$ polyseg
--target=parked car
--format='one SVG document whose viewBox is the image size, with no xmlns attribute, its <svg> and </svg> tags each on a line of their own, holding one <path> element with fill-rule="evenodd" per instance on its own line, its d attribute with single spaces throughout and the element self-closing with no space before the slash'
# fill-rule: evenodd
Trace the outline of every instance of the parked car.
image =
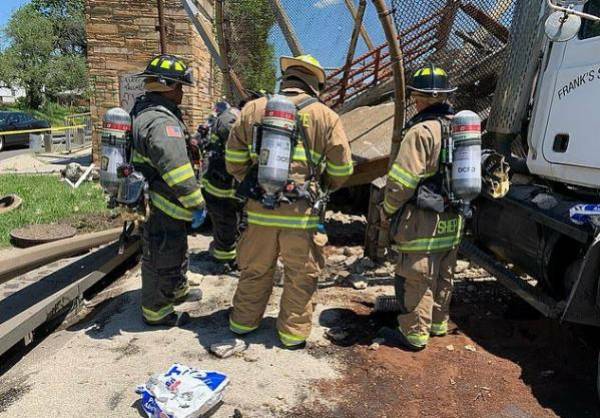
<svg viewBox="0 0 600 418">
<path fill-rule="evenodd" d="M 39 129 L 50 128 L 50 125 L 48 121 L 36 119 L 27 113 L 11 111 L 0 111 L 0 151 L 9 146 L 18 145 L 27 145 L 29 142 L 29 133 L 3 134 L 4 132 L 30 130 Z"/>
</svg>

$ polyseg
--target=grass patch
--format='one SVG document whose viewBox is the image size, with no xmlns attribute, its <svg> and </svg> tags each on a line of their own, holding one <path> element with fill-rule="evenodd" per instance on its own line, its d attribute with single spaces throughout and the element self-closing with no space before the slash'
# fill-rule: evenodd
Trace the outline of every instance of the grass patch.
<svg viewBox="0 0 600 418">
<path fill-rule="evenodd" d="M 78 189 L 74 190 L 65 183 L 59 181 L 59 177 L 52 175 L 23 175 L 8 174 L 0 176 L 0 196 L 11 194 L 17 194 L 24 200 L 21 207 L 13 211 L 0 215 L 0 247 L 9 245 L 10 241 L 9 234 L 11 230 L 32 224 L 51 223 L 69 219 L 81 214 L 102 214 L 108 212 L 103 192 L 98 184 L 90 182 L 84 182 Z"/>
</svg>

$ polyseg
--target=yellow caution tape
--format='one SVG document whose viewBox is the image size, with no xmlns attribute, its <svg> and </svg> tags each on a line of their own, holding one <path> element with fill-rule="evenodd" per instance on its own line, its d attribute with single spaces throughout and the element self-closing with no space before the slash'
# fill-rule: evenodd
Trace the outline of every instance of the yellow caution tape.
<svg viewBox="0 0 600 418">
<path fill-rule="evenodd" d="M 87 126 L 85 125 L 73 125 L 75 126 L 71 126 L 52 128 L 45 128 L 29 130 L 8 131 L 0 132 L 0 136 L 19 134 L 25 133 L 48 132 L 52 132 L 65 131 L 71 129 L 75 129 L 84 128 Z"/>
</svg>

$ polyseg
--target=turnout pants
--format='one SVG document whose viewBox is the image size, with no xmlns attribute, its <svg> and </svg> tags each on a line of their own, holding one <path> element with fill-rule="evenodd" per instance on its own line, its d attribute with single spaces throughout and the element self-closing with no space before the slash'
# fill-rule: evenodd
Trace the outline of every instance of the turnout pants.
<svg viewBox="0 0 600 418">
<path fill-rule="evenodd" d="M 236 246 L 239 235 L 239 226 L 242 208 L 242 203 L 235 199 L 217 197 L 205 192 L 205 199 L 208 212 L 212 223 L 213 231 L 213 239 L 214 245 L 212 251 L 214 258 L 222 262 L 230 262 L 236 260 Z"/>
<path fill-rule="evenodd" d="M 274 285 L 274 274 L 278 257 L 281 257 L 284 267 L 284 285 L 277 325 L 279 336 L 284 345 L 291 346 L 302 344 L 311 332 L 313 308 L 312 298 L 317 288 L 318 276 L 323 263 L 322 249 L 313 242 L 314 231 L 298 229 L 269 227 L 250 224 L 243 234 L 238 245 L 238 262 L 241 273 L 238 287 L 233 300 L 233 308 L 230 318 L 230 329 L 236 334 L 244 334 L 257 329 L 263 316 Z"/>
<path fill-rule="evenodd" d="M 426 345 L 431 335 L 444 335 L 447 331 L 449 315 L 449 309 L 453 285 L 453 272 L 456 264 L 457 250 L 430 254 L 416 253 L 400 253 L 396 270 L 396 298 L 404 304 L 403 311 L 398 317 L 399 329 L 411 344 L 421 347 Z"/>
<path fill-rule="evenodd" d="M 188 265 L 187 225 L 185 221 L 175 220 L 152 206 L 150 217 L 143 226 L 142 247 L 143 252 L 142 259 L 142 313 L 147 321 L 157 321 L 172 313 L 175 300 L 185 297 L 188 291 L 188 286 L 186 274 Z"/>
</svg>

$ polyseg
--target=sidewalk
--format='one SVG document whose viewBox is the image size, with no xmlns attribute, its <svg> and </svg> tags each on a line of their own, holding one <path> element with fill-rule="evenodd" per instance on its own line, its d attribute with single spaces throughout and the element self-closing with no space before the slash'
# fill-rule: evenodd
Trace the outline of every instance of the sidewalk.
<svg viewBox="0 0 600 418">
<path fill-rule="evenodd" d="M 91 151 L 91 146 L 68 155 L 60 154 L 37 154 L 29 153 L 21 154 L 5 160 L 0 161 L 0 174 L 44 174 L 59 173 L 68 164 L 73 162 L 81 164 L 83 166 L 88 166 L 92 162 Z"/>
</svg>

